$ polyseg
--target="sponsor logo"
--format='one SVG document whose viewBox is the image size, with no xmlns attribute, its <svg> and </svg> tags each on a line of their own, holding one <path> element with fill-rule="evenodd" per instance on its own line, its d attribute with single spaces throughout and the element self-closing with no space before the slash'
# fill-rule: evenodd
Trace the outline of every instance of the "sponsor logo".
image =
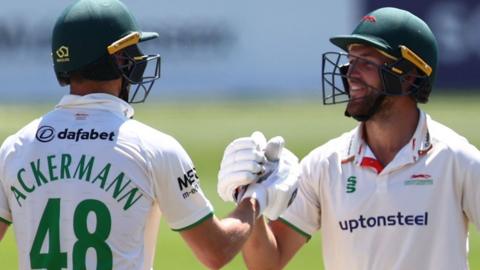
<svg viewBox="0 0 480 270">
<path fill-rule="evenodd" d="M 193 195 L 200 191 L 200 187 L 198 183 L 199 179 L 198 175 L 196 174 L 196 170 L 197 169 L 193 168 L 188 171 L 181 177 L 178 177 L 177 180 L 179 187 L 179 189 L 182 193 L 183 191 L 182 195 L 184 199 L 188 198 L 191 195 Z"/>
<path fill-rule="evenodd" d="M 49 126 L 42 126 L 37 130 L 36 135 L 36 139 L 41 142 L 50 142 L 55 136 L 55 130 L 53 127 Z"/>
<path fill-rule="evenodd" d="M 180 191 L 183 191 L 184 188 L 187 188 L 200 179 L 196 173 L 196 169 L 194 168 L 192 168 L 183 175 L 182 177 L 178 177 L 177 179 L 179 186 Z"/>
<path fill-rule="evenodd" d="M 367 15 L 363 17 L 361 21 L 365 21 L 369 22 L 374 23 L 376 22 L 376 18 L 375 17 L 370 15 Z"/>
<path fill-rule="evenodd" d="M 346 192 L 347 193 L 352 193 L 356 191 L 356 182 L 357 184 L 356 176 L 351 176 L 347 179 Z"/>
<path fill-rule="evenodd" d="M 409 177 L 411 178 L 405 181 L 404 180 L 404 185 L 433 185 L 433 180 L 430 174 L 415 174 Z"/>
<path fill-rule="evenodd" d="M 416 215 L 404 215 L 401 211 L 396 214 L 383 216 L 383 215 L 372 217 L 365 217 L 361 214 L 358 219 L 351 219 L 338 222 L 341 230 L 352 232 L 358 229 L 365 229 L 377 227 L 398 226 L 428 226 L 428 211 L 422 214 Z"/>
<path fill-rule="evenodd" d="M 36 136 L 37 140 L 41 142 L 48 142 L 52 141 L 55 137 L 61 140 L 71 140 L 77 142 L 81 140 L 104 140 L 113 141 L 115 136 L 115 132 L 100 132 L 93 129 L 89 130 L 85 130 L 81 128 L 75 131 L 71 131 L 67 128 L 57 133 L 53 127 L 49 126 L 42 126 L 37 129 Z"/>
<path fill-rule="evenodd" d="M 186 199 L 192 195 L 196 194 L 200 189 L 200 185 L 199 187 L 198 183 L 194 183 L 193 185 L 192 183 L 191 189 L 188 191 L 186 191 L 183 193 L 182 194 L 183 199 Z"/>
<path fill-rule="evenodd" d="M 57 57 L 56 61 L 61 63 L 64 62 L 68 62 L 70 61 L 69 54 L 69 48 L 66 46 L 62 46 L 58 49 L 57 49 L 55 53 Z"/>
</svg>

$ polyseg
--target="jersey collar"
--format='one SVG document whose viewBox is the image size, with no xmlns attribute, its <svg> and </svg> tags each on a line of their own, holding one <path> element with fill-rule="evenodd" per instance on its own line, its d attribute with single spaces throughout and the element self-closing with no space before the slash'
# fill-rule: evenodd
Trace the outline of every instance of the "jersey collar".
<svg viewBox="0 0 480 270">
<path fill-rule="evenodd" d="M 363 139 L 363 128 L 362 124 L 352 131 L 349 145 L 343 156 L 342 163 L 354 162 L 356 165 L 370 168 L 377 172 L 377 174 L 389 172 L 404 166 L 408 164 L 413 163 L 426 154 L 432 147 L 427 124 L 431 118 L 422 111 L 420 111 L 419 121 L 416 130 L 408 143 L 398 152 L 393 160 L 384 168 L 376 159 L 373 153 Z"/>
<path fill-rule="evenodd" d="M 134 114 L 134 109 L 128 103 L 123 100 L 110 94 L 98 93 L 81 96 L 77 95 L 65 95 L 55 107 L 57 109 L 67 108 L 76 109 L 93 109 L 106 110 L 119 115 L 123 117 L 132 118 Z"/>
</svg>

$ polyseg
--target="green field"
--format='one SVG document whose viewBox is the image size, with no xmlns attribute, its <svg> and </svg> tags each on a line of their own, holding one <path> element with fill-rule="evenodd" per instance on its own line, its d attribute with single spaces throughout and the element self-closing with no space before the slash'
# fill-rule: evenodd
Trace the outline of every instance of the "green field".
<svg viewBox="0 0 480 270">
<path fill-rule="evenodd" d="M 330 106 L 322 106 L 320 96 L 308 99 L 288 100 L 272 100 L 233 102 L 193 101 L 179 102 L 157 102 L 150 100 L 145 104 L 135 106 L 136 114 L 135 118 L 175 137 L 180 141 L 195 162 L 204 191 L 213 204 L 217 215 L 223 217 L 233 208 L 231 204 L 223 203 L 216 193 L 216 176 L 224 148 L 233 138 L 250 135 L 253 130 L 261 130 L 269 137 L 276 135 L 284 136 L 288 147 L 301 158 L 314 148 L 356 125 L 356 122 L 343 116 L 344 105 Z M 462 92 L 459 96 L 445 95 L 434 95 L 429 104 L 421 107 L 435 119 L 447 125 L 466 137 L 479 148 L 480 144 L 480 107 L 480 96 Z M 205 269 L 196 260 L 177 232 L 171 231 L 162 221 L 158 242 L 154 269 Z M 45 105 L 21 104 L 0 104 L 0 140 L 47 111 L 54 106 L 54 102 Z M 318 232 L 285 269 L 323 269 L 321 255 L 321 241 Z M 17 269 L 17 255 L 13 231 L 11 227 L 0 245 L 0 269 Z M 480 269 L 480 237 L 476 230 L 471 230 L 470 253 L 470 269 Z M 241 256 L 237 256 L 225 269 L 245 269 Z"/>
</svg>

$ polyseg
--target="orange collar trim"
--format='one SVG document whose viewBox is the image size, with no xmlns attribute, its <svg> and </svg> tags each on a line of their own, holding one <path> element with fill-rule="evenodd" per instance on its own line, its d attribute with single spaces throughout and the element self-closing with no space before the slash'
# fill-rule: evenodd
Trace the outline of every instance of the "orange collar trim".
<svg viewBox="0 0 480 270">
<path fill-rule="evenodd" d="M 374 169 L 377 173 L 377 174 L 381 173 L 384 168 L 384 167 L 377 159 L 369 157 L 363 157 L 363 158 L 360 164 L 363 167 L 368 167 Z"/>
</svg>

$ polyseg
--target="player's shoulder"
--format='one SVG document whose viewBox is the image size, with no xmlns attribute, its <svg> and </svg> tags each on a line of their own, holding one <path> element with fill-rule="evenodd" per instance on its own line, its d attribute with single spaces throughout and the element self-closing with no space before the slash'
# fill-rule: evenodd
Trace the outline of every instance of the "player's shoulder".
<svg viewBox="0 0 480 270">
<path fill-rule="evenodd" d="M 130 119 L 123 124 L 120 131 L 121 131 L 122 136 L 126 136 L 129 141 L 138 140 L 138 143 L 142 145 L 147 149 L 144 150 L 167 153 L 174 152 L 172 153 L 184 152 L 183 148 L 177 140 L 173 136 L 152 127 L 146 124 L 136 120 Z"/>
<path fill-rule="evenodd" d="M 32 121 L 20 129 L 15 133 L 8 136 L 2 143 L 0 149 L 0 167 L 3 171 L 3 167 L 10 158 L 16 155 L 23 155 L 22 149 L 26 149 L 23 146 L 31 144 L 35 140 L 38 128 L 40 122 L 40 118 L 39 118 Z"/>
<path fill-rule="evenodd" d="M 121 145 L 129 144 L 131 148 L 132 143 L 136 147 L 141 147 L 141 153 L 147 158 L 149 163 L 152 163 L 157 176 L 164 177 L 172 173 L 176 175 L 181 172 L 182 174 L 194 168 L 193 162 L 189 155 L 177 139 L 170 135 L 154 128 L 141 122 L 132 119 L 125 122 L 122 126 L 122 140 Z"/>
<path fill-rule="evenodd" d="M 432 144 L 443 150 L 458 154 L 470 154 L 474 153 L 476 156 L 478 153 L 478 149 L 469 142 L 468 139 L 458 133 L 445 125 L 438 122 L 434 120 L 429 116 L 427 116 L 427 125 Z"/>
<path fill-rule="evenodd" d="M 430 116 L 427 116 L 427 125 L 430 137 L 433 143 L 438 143 L 454 148 L 460 148 L 465 146 L 469 144 L 468 140 L 464 137 L 445 125 L 432 119 Z"/>
<path fill-rule="evenodd" d="M 21 128 L 15 133 L 9 136 L 4 142 L 4 144 L 13 143 L 20 141 L 23 144 L 37 140 L 42 141 L 42 137 L 44 140 L 44 136 L 52 135 L 55 131 L 55 124 L 59 122 L 64 121 L 65 115 L 61 113 L 57 110 L 52 110 L 50 111 L 35 119 L 34 119 L 27 124 Z"/>
<path fill-rule="evenodd" d="M 36 136 L 40 122 L 41 122 L 41 118 L 36 118 L 38 119 L 35 119 L 30 122 L 13 134 L 10 135 L 3 141 L 1 149 L 3 150 L 6 148 L 14 147 L 16 145 L 22 145 L 26 143 L 30 142 L 34 140 Z"/>
<path fill-rule="evenodd" d="M 166 140 L 167 142 L 176 141 L 174 137 L 166 133 L 146 124 L 142 122 L 132 119 L 130 119 L 123 124 L 121 128 L 127 131 L 131 134 L 140 134 L 142 139 L 153 141 Z"/>
</svg>

